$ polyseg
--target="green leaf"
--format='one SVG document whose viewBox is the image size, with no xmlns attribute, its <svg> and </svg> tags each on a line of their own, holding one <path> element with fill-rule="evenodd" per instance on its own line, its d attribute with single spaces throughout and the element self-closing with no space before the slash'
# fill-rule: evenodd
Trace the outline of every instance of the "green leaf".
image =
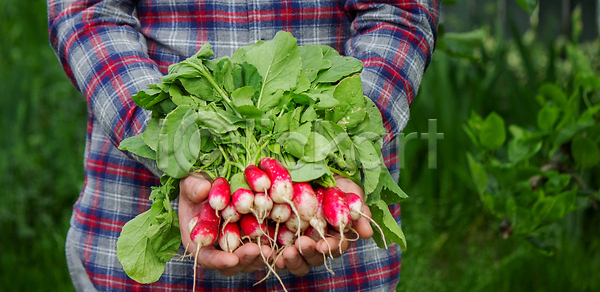
<svg viewBox="0 0 600 292">
<path fill-rule="evenodd" d="M 584 110 L 581 114 L 577 120 L 578 125 L 579 124 L 582 124 L 594 119 L 594 117 L 599 111 L 600 113 L 600 104 L 597 104 L 593 106 Z"/>
<path fill-rule="evenodd" d="M 364 189 L 365 193 L 372 193 L 376 188 L 378 184 L 381 170 L 384 165 L 382 165 L 382 161 L 380 158 L 381 152 L 376 149 L 373 145 L 373 143 L 361 136 L 358 136 L 353 139 L 355 149 L 357 150 L 358 156 L 362 166 L 362 170 L 364 174 Z"/>
<path fill-rule="evenodd" d="M 576 79 L 578 84 L 583 87 L 586 91 L 592 92 L 598 90 L 600 87 L 600 79 L 597 75 L 593 74 L 577 74 Z"/>
<path fill-rule="evenodd" d="M 323 58 L 326 59 L 330 60 L 335 57 L 340 56 L 339 52 L 338 52 L 333 48 L 329 46 L 325 45 L 316 45 L 319 46 L 321 49 L 323 54 Z"/>
<path fill-rule="evenodd" d="M 301 123 L 309 122 L 313 122 L 315 120 L 319 117 L 313 107 L 309 106 L 302 114 L 301 119 Z"/>
<path fill-rule="evenodd" d="M 232 194 L 239 189 L 242 188 L 246 189 L 251 190 L 251 189 L 246 180 L 244 176 L 243 172 L 238 172 L 231 177 L 229 183 L 230 181 L 230 190 L 231 194 Z"/>
<path fill-rule="evenodd" d="M 383 125 L 382 117 L 381 113 L 373 101 L 369 98 L 365 97 L 366 105 L 365 104 L 367 114 L 362 122 L 353 128 L 348 130 L 349 135 L 356 135 L 362 132 L 367 131 L 376 134 L 382 138 L 387 133 Z M 360 125 L 365 124 L 362 126 Z"/>
<path fill-rule="evenodd" d="M 300 127 L 300 123 L 301 117 L 303 110 L 304 109 L 300 106 L 301 107 L 296 107 L 293 111 L 290 120 L 290 125 L 289 127 L 290 131 L 294 131 Z"/>
<path fill-rule="evenodd" d="M 198 157 L 200 148 L 200 137 L 196 121 L 198 117 L 198 113 L 191 107 L 178 107 L 166 117 L 165 121 L 162 126 L 157 146 L 157 154 L 156 158 L 158 167 L 166 174 L 174 178 L 181 178 L 187 175 L 193 165 Z"/>
<path fill-rule="evenodd" d="M 193 57 L 194 58 L 206 60 L 211 58 L 214 54 L 214 53 L 210 44 L 211 43 L 205 42 L 201 47 L 199 50 Z"/>
<path fill-rule="evenodd" d="M 255 67 L 247 62 L 244 62 L 240 64 L 234 63 L 232 72 L 234 88 L 238 88 L 246 86 L 250 86 L 254 89 L 257 94 L 260 90 L 261 86 L 262 78 Z M 258 96 L 256 96 L 257 101 Z"/>
<path fill-rule="evenodd" d="M 467 158 L 472 178 L 476 188 L 477 192 L 481 195 L 487 187 L 488 181 L 488 177 L 484 167 L 475 160 L 470 153 L 467 153 Z"/>
<path fill-rule="evenodd" d="M 196 120 L 196 124 L 200 127 L 209 129 L 213 133 L 224 134 L 228 132 L 234 131 L 240 127 L 235 124 L 234 125 L 235 121 L 231 121 L 224 118 L 223 115 L 211 109 L 205 108 L 200 108 L 197 114 Z"/>
<path fill-rule="evenodd" d="M 291 177 L 293 182 L 307 182 L 315 180 L 320 178 L 324 175 L 333 175 L 324 161 L 313 163 L 306 162 L 302 160 L 298 160 L 296 165 L 286 167 L 290 172 Z"/>
<path fill-rule="evenodd" d="M 260 107 L 261 111 L 266 112 L 280 105 L 280 104 L 284 104 L 288 103 L 283 100 L 284 94 L 283 90 L 279 90 L 271 94 L 266 94 L 262 96 L 262 103 L 260 103 Z M 257 104 L 258 106 L 258 102 L 257 100 Z"/>
<path fill-rule="evenodd" d="M 567 173 L 568 174 L 560 174 L 556 171 L 549 171 L 543 173 L 547 180 L 543 186 L 544 191 L 549 194 L 557 194 L 563 191 L 569 184 L 571 180 L 571 175 Z"/>
<path fill-rule="evenodd" d="M 357 73 L 361 72 L 363 68 L 363 62 L 355 58 L 343 56 L 333 56 L 327 59 L 331 62 L 331 66 L 329 69 L 325 70 L 320 73 L 315 81 L 317 83 L 334 83 L 338 81 L 347 76 Z"/>
<path fill-rule="evenodd" d="M 339 124 L 348 129 L 355 127 L 359 123 L 363 121 L 366 114 L 366 103 L 362 88 L 362 84 L 360 75 L 354 75 L 354 76 L 346 78 L 337 85 L 333 93 L 333 97 L 339 101 L 339 104 L 333 108 L 333 111 L 328 112 L 329 116 L 328 119 L 335 123 Z"/>
<path fill-rule="evenodd" d="M 385 203 L 389 205 L 401 202 L 408 198 L 406 194 L 399 186 L 393 178 L 387 169 L 382 169 L 379 179 L 378 188 L 381 186 L 381 190 L 380 197 Z"/>
<path fill-rule="evenodd" d="M 479 140 L 482 145 L 487 149 L 492 150 L 498 147 L 502 146 L 506 138 L 506 134 L 504 120 L 497 113 L 493 112 L 488 115 L 481 125 L 479 136 Z"/>
<path fill-rule="evenodd" d="M 206 78 L 202 77 L 198 77 L 196 78 L 183 78 L 179 79 L 179 80 L 186 91 L 208 102 L 217 101 L 221 99 L 220 95 Z"/>
<path fill-rule="evenodd" d="M 213 70 L 213 76 L 216 83 L 221 86 L 221 88 L 225 90 L 230 93 L 235 89 L 234 85 L 233 72 L 233 66 L 231 61 L 227 58 L 223 58 L 216 64 Z"/>
<path fill-rule="evenodd" d="M 576 198 L 577 189 L 571 189 L 573 190 L 566 191 L 556 196 L 541 197 L 532 208 L 532 211 L 536 222 L 541 225 L 557 221 L 564 217 L 569 212 L 573 211 Z"/>
<path fill-rule="evenodd" d="M 292 132 L 286 132 L 278 138 L 277 142 L 282 145 L 284 150 L 288 153 L 292 155 L 297 158 L 303 158 L 305 154 L 305 149 L 308 143 L 309 143 L 308 138 L 310 134 L 311 128 L 311 123 L 305 123 Z"/>
<path fill-rule="evenodd" d="M 160 277 L 164 271 L 165 265 L 164 257 L 156 253 L 152 247 L 150 238 L 148 238 L 146 234 L 152 223 L 156 221 L 155 217 L 159 215 L 163 207 L 159 204 L 153 204 L 151 209 L 137 216 L 125 224 L 117 241 L 117 256 L 125 271 L 129 277 L 140 283 L 149 283 L 156 282 Z"/>
<path fill-rule="evenodd" d="M 140 107 L 145 109 L 149 109 L 156 104 L 164 100 L 169 98 L 169 95 L 157 87 L 152 85 L 151 88 L 142 90 L 136 94 L 132 96 L 132 98 L 136 104 Z"/>
<path fill-rule="evenodd" d="M 307 162 L 318 162 L 323 161 L 327 157 L 331 150 L 331 145 L 330 141 L 317 132 L 311 132 L 308 137 L 307 143 L 304 149 L 304 155 L 301 159 Z"/>
<path fill-rule="evenodd" d="M 242 55 L 246 61 L 254 66 L 262 77 L 262 85 L 259 96 L 259 101 L 256 106 L 261 109 L 265 107 L 262 100 L 265 96 L 273 95 L 277 90 L 286 91 L 295 87 L 302 65 L 296 40 L 289 32 L 279 31 L 271 41 L 267 41 L 258 48 L 250 49 Z"/>
<path fill-rule="evenodd" d="M 321 70 L 330 68 L 332 66 L 332 62 L 330 60 L 324 59 L 322 50 L 320 46 L 316 45 L 306 45 L 300 47 L 300 54 L 302 61 L 302 72 L 304 72 L 310 82 L 312 82 L 316 79 L 317 75 Z"/>
<path fill-rule="evenodd" d="M 310 105 L 314 103 L 315 101 L 311 96 L 305 93 L 290 93 L 291 99 L 294 103 L 302 105 Z"/>
<path fill-rule="evenodd" d="M 147 158 L 152 159 L 156 159 L 156 152 L 153 150 L 143 141 L 142 134 L 140 134 L 135 136 L 127 138 L 121 141 L 119 145 L 120 150 L 128 151 L 137 155 Z"/>
<path fill-rule="evenodd" d="M 530 158 L 531 157 L 541 150 L 542 146 L 542 141 L 532 139 L 528 139 L 520 138 L 518 139 L 513 139 L 508 145 L 508 158 L 511 163 L 517 163 Z"/>
<path fill-rule="evenodd" d="M 169 66 L 169 71 L 168 69 L 169 74 L 162 77 L 161 79 L 163 83 L 168 84 L 172 84 L 176 80 L 186 78 L 195 78 L 201 76 L 201 72 L 197 68 L 192 65 L 188 63 L 177 63 Z M 197 60 L 193 60 L 191 63 L 199 64 L 201 62 Z"/>
<path fill-rule="evenodd" d="M 577 134 L 573 140 L 571 146 L 571 153 L 576 163 L 583 168 L 588 168 L 592 167 L 597 166 L 600 161 L 600 151 L 598 147 L 598 143 L 596 143 L 590 139 Z"/>
<path fill-rule="evenodd" d="M 332 96 L 328 94 L 310 94 L 309 96 L 313 98 L 318 99 L 318 102 L 313 106 L 318 110 L 323 110 L 332 109 L 337 106 L 340 102 Z"/>
<path fill-rule="evenodd" d="M 559 117 L 560 112 L 559 108 L 550 104 L 546 104 L 539 110 L 537 118 L 537 122 L 539 129 L 546 133 L 550 132 L 557 121 Z"/>
<path fill-rule="evenodd" d="M 398 224 L 395 219 L 390 212 L 387 204 L 384 201 L 380 200 L 375 203 L 369 206 L 370 210 L 372 214 L 372 218 L 381 228 L 385 236 L 385 240 L 389 242 L 398 244 L 403 252 L 406 250 L 407 246 L 406 240 L 403 232 Z M 377 233 L 378 232 L 374 232 L 374 238 L 376 237 L 381 238 Z M 378 242 L 378 246 L 381 248 L 384 248 L 384 246 L 380 244 L 382 242 Z M 378 230 L 375 227 L 374 230 Z"/>
<path fill-rule="evenodd" d="M 289 130 L 291 121 L 291 117 L 292 113 L 288 112 L 277 118 L 275 125 L 273 130 L 275 134 L 285 132 Z"/>
<path fill-rule="evenodd" d="M 170 99 L 166 99 L 149 108 L 149 110 L 151 110 L 153 115 L 157 114 L 166 115 L 172 111 L 177 107 Z"/>
<path fill-rule="evenodd" d="M 254 104 L 252 100 L 252 96 L 253 98 L 255 92 L 253 87 L 249 86 L 246 86 L 238 88 L 236 90 L 232 92 L 231 97 L 233 104 L 237 107 L 248 105 L 254 106 Z"/>
<path fill-rule="evenodd" d="M 596 121 L 592 120 L 587 120 L 587 121 L 580 123 L 568 125 L 564 127 L 558 132 L 557 137 L 555 141 L 555 146 L 559 146 L 563 144 L 572 139 L 575 135 L 584 130 L 594 125 Z"/>
<path fill-rule="evenodd" d="M 260 47 L 265 44 L 265 41 L 261 40 L 260 40 L 255 43 L 250 45 L 240 47 L 232 54 L 231 59 L 234 63 L 242 64 L 245 60 L 245 54 L 249 51 L 253 50 Z"/>
<path fill-rule="evenodd" d="M 560 108 L 566 107 L 568 102 L 567 96 L 564 91 L 560 87 L 560 86 L 554 83 L 543 83 L 539 89 L 539 93 L 543 96 L 549 98 L 549 100 L 553 101 L 554 105 Z"/>
<path fill-rule="evenodd" d="M 151 224 L 146 234 L 150 241 L 151 246 L 159 260 L 166 263 L 168 261 L 176 254 L 178 249 L 181 244 L 181 237 L 179 225 L 177 217 L 172 215 L 175 213 L 171 211 L 172 214 L 166 213 L 161 213 L 157 218 L 159 222 Z"/>
</svg>

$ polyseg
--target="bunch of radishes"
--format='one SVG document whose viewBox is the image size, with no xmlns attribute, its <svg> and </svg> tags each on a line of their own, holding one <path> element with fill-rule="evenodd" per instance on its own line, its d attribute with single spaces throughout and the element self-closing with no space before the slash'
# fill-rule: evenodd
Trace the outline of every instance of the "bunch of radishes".
<svg viewBox="0 0 600 292">
<path fill-rule="evenodd" d="M 200 248 L 218 243 L 223 251 L 233 251 L 246 241 L 269 245 L 275 252 L 272 257 L 263 259 L 272 272 L 278 254 L 303 234 L 317 240 L 335 237 L 347 242 L 346 232 L 353 232 L 352 222 L 364 215 L 381 231 L 372 237 L 382 249 L 392 242 L 404 249 L 406 244 L 403 234 L 387 207 L 407 197 L 394 181 L 385 165 L 381 149 L 386 132 L 381 113 L 373 101 L 364 95 L 360 75 L 362 64 L 360 60 L 340 55 L 331 47 L 316 45 L 298 46 L 295 38 L 288 32 L 278 32 L 273 39 L 238 48 L 231 57 L 214 58 L 210 44 L 204 44 L 196 54 L 181 62 L 169 66 L 169 74 L 132 97 L 137 105 L 152 112 L 145 132 L 122 141 L 119 148 L 154 161 L 163 174 L 160 187 L 154 187 L 150 196 L 153 206 L 124 225 L 117 244 L 117 255 L 126 273 L 134 280 L 144 283 L 154 282 L 163 274 L 165 264 L 177 251 L 181 242 L 179 218 L 171 203 L 179 194 L 179 181 L 192 173 L 205 173 L 213 182 L 207 201 L 188 227 L 191 240 Z M 365 195 L 347 194 L 337 188 L 334 176 L 346 177 L 362 188 Z M 362 214 L 363 205 L 369 206 L 373 219 Z"/>
<path fill-rule="evenodd" d="M 352 230 L 352 220 L 357 220 L 363 216 L 372 220 L 363 213 L 363 202 L 359 195 L 352 193 L 346 193 L 335 187 L 326 188 L 306 182 L 292 182 L 289 172 L 280 162 L 272 158 L 266 157 L 260 160 L 259 166 L 251 165 L 245 168 L 243 173 L 235 174 L 231 185 L 224 177 L 219 177 L 214 180 L 208 196 L 208 200 L 204 202 L 199 213 L 190 222 L 188 228 L 191 241 L 197 245 L 197 249 L 217 243 L 223 251 L 232 252 L 246 241 L 270 245 L 276 253 L 267 264 L 272 271 L 272 263 L 285 248 L 292 245 L 300 235 L 306 235 L 316 241 L 326 238 L 329 227 L 340 233 L 341 241 L 345 240 L 344 233 Z"/>
</svg>

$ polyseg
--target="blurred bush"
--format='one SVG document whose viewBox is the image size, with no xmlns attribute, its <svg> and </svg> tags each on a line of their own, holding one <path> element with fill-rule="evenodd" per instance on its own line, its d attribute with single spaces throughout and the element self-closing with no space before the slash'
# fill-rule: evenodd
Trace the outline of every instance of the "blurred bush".
<svg viewBox="0 0 600 292">
<path fill-rule="evenodd" d="M 598 199 L 594 194 L 598 191 L 600 174 L 598 165 L 591 165 L 584 177 L 591 192 L 580 196 L 572 213 L 553 214 L 555 220 L 538 225 L 536 229 L 509 236 L 504 216 L 496 217 L 492 208 L 480 200 L 478 189 L 472 178 L 466 153 L 478 156 L 480 152 L 464 129 L 477 122 L 482 126 L 485 120 L 470 119 L 472 115 L 485 117 L 495 111 L 483 132 L 487 133 L 486 144 L 495 150 L 483 151 L 481 158 L 508 158 L 506 148 L 495 148 L 514 136 L 495 130 L 512 124 L 531 131 L 538 128 L 538 112 L 548 101 L 538 98 L 541 87 L 552 84 L 571 93 L 575 91 L 578 67 L 588 67 L 593 75 L 598 76 L 597 50 L 600 46 L 600 41 L 582 44 L 576 42 L 577 33 L 570 39 L 559 35 L 550 45 L 538 40 L 535 21 L 530 29 L 522 34 L 509 22 L 511 38 L 507 40 L 498 19 L 489 25 L 467 33 L 447 33 L 443 34 L 411 110 L 411 120 L 404 131 L 405 135 L 428 133 L 430 119 L 437 120 L 437 131 L 444 134 L 443 140 L 437 140 L 437 152 L 433 155 L 426 140 L 412 140 L 407 142 L 403 149 L 401 185 L 410 197 L 403 205 L 403 228 L 407 237 L 408 249 L 403 255 L 403 264 L 398 291 L 595 291 L 600 289 L 600 282 L 593 272 L 600 268 Z M 524 178 L 517 175 L 511 179 L 508 175 L 499 177 L 511 187 Z M 587 92 L 592 104 L 598 103 L 598 92 Z M 429 159 L 437 159 L 437 168 L 428 167 Z M 498 203 L 507 204 L 508 199 L 497 199 Z"/>
<path fill-rule="evenodd" d="M 2 188 L 0 195 L 0 245 L 2 249 L 0 264 L 0 281 L 3 291 L 72 291 L 64 253 L 64 243 L 72 207 L 83 184 L 83 151 L 85 140 L 86 114 L 85 101 L 69 82 L 48 43 L 45 1 L 26 1 L 6 0 L 0 2 L 0 91 L 0 107 L 3 111 L 0 117 L 0 184 Z"/>
</svg>

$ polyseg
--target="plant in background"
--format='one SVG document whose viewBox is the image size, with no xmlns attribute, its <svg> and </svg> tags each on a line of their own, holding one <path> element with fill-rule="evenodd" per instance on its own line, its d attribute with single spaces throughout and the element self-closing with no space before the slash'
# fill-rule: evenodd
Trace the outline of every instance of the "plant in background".
<svg viewBox="0 0 600 292">
<path fill-rule="evenodd" d="M 574 13 L 573 38 L 571 43 L 566 44 L 565 50 L 572 72 L 563 79 L 550 83 L 542 83 L 539 87 L 535 99 L 539 105 L 536 115 L 537 125 L 532 127 L 511 124 L 507 127 L 503 118 L 494 111 L 484 118 L 474 112 L 463 128 L 478 150 L 476 153 L 466 153 L 473 182 L 485 208 L 495 216 L 503 220 L 499 227 L 504 238 L 508 238 L 511 234 L 523 235 L 535 246 L 551 254 L 553 249 L 535 235 L 535 231 L 544 226 L 561 219 L 568 213 L 580 208 L 591 206 L 597 207 L 600 191 L 589 188 L 589 183 L 600 168 L 600 102 L 598 92 L 600 88 L 600 80 L 590 65 L 590 60 L 579 48 L 577 42 L 581 27 L 579 14 Z M 510 140 L 506 144 L 508 129 Z"/>
</svg>

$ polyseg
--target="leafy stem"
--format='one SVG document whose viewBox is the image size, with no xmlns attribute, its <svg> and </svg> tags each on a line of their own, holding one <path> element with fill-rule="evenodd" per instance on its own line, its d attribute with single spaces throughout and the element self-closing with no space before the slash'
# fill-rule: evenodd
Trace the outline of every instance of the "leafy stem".
<svg viewBox="0 0 600 292">
<path fill-rule="evenodd" d="M 183 61 L 187 64 L 197 69 L 202 75 L 204 77 L 210 82 L 213 87 L 219 94 L 227 105 L 231 108 L 238 117 L 242 117 L 232 105 L 232 102 L 227 93 L 217 84 L 212 75 L 206 67 L 202 64 L 196 64 L 192 62 L 187 61 Z"/>
</svg>

